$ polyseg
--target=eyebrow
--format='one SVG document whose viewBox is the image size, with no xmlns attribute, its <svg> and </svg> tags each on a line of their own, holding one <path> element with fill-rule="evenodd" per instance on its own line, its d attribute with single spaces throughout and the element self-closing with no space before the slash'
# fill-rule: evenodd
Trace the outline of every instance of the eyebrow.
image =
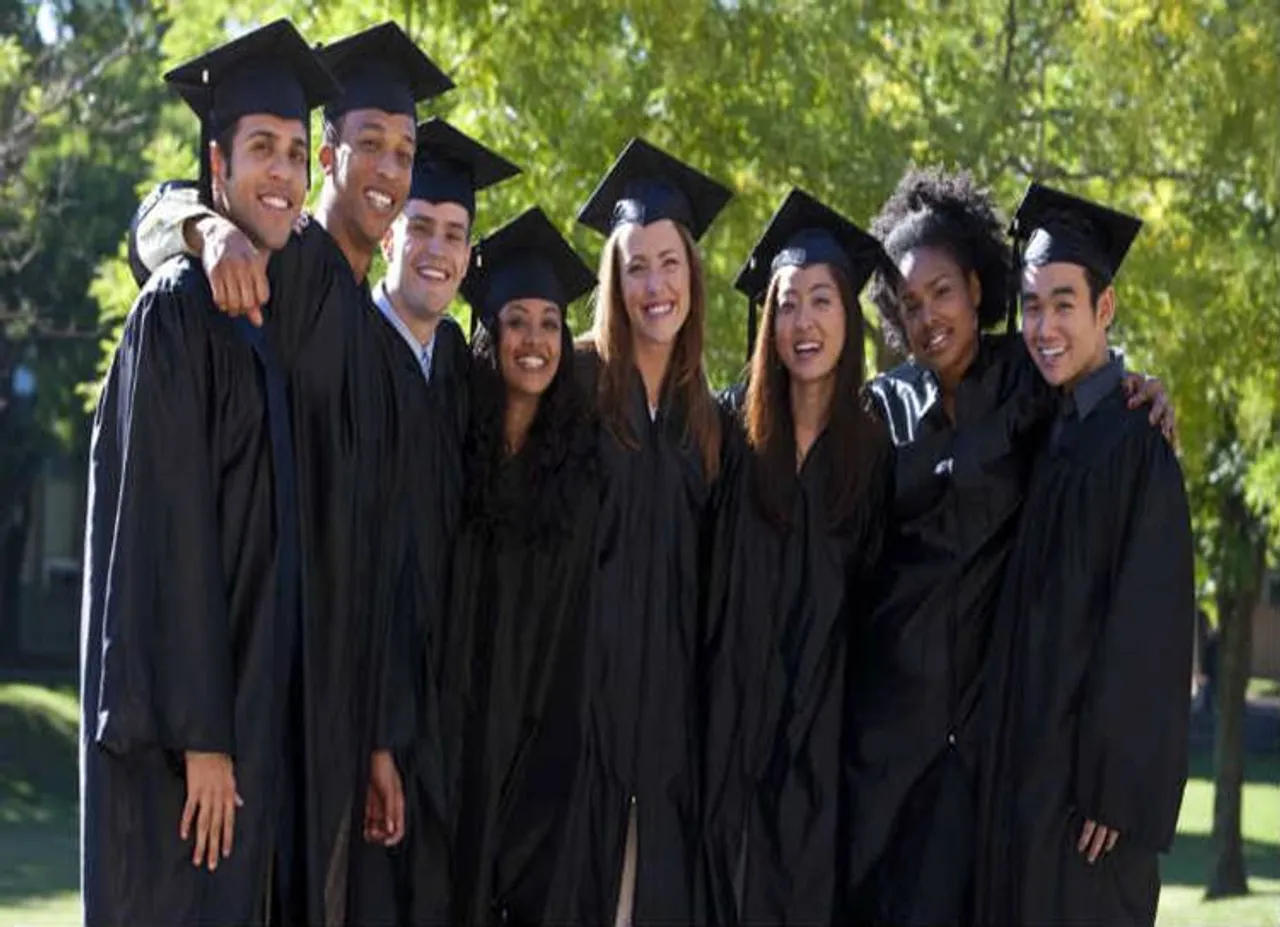
<svg viewBox="0 0 1280 927">
<path fill-rule="evenodd" d="M 1072 285 L 1054 287 L 1050 293 L 1050 298 L 1065 295 L 1068 296 L 1074 296 L 1078 295 L 1076 288 Z"/>
<path fill-rule="evenodd" d="M 678 251 L 674 248 L 669 248 L 659 252 L 658 258 L 664 258 L 668 256 L 678 256 Z"/>
</svg>

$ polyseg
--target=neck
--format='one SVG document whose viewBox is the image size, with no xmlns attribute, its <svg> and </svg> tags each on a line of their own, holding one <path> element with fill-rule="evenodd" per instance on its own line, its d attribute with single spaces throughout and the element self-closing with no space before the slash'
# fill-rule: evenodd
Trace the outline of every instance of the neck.
<svg viewBox="0 0 1280 927">
<path fill-rule="evenodd" d="M 963 359 L 948 370 L 938 372 L 938 378 L 945 397 L 953 398 L 968 371 L 976 360 L 979 348 L 980 336 L 974 339 L 966 355 Z"/>
<path fill-rule="evenodd" d="M 829 421 L 831 404 L 834 396 L 835 380 L 833 375 L 818 380 L 799 382 L 793 379 L 790 383 L 790 404 L 797 454 L 797 470 Z"/>
<path fill-rule="evenodd" d="M 1073 377 L 1063 384 L 1063 390 L 1069 393 L 1073 392 L 1084 380 L 1107 364 L 1110 359 L 1110 354 L 1107 344 L 1104 340 L 1099 349 L 1090 359 L 1086 366 Z"/>
<path fill-rule="evenodd" d="M 663 384 L 674 350 L 674 345 L 657 343 L 641 339 L 633 339 L 633 349 L 635 365 L 643 380 L 647 401 L 651 407 L 656 406 L 660 398 Z"/>
<path fill-rule="evenodd" d="M 523 393 L 518 393 L 508 390 L 506 398 L 504 417 L 504 442 L 507 454 L 513 456 L 521 450 L 526 440 L 538 407 L 538 399 Z"/>
<path fill-rule="evenodd" d="M 388 298 L 396 314 L 401 320 L 421 345 L 425 346 L 433 341 L 441 316 L 437 314 L 429 314 L 427 318 L 421 318 L 410 311 L 404 300 L 401 291 L 397 288 L 393 289 L 389 284 L 385 284 Z"/>
<path fill-rule="evenodd" d="M 357 235 L 349 222 L 344 221 L 341 211 L 337 206 L 337 195 L 331 184 L 326 183 L 322 189 L 320 200 L 315 213 L 316 221 L 332 236 L 347 260 L 357 281 L 362 282 L 366 279 L 373 257 L 373 248 L 360 242 Z"/>
</svg>

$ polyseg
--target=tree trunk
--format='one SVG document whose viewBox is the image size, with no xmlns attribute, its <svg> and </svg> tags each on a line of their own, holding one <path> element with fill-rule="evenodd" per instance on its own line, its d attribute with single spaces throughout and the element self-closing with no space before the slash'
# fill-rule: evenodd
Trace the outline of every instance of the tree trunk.
<svg viewBox="0 0 1280 927">
<path fill-rule="evenodd" d="M 1246 691 L 1251 668 L 1252 614 L 1258 600 L 1266 550 L 1243 499 L 1238 493 L 1227 492 L 1222 501 L 1220 526 L 1223 561 L 1218 583 L 1219 641 L 1214 760 L 1215 788 L 1212 836 L 1212 863 L 1205 897 L 1209 899 L 1243 895 L 1249 893 L 1241 827 L 1242 790 L 1245 770 L 1245 725 Z"/>
</svg>

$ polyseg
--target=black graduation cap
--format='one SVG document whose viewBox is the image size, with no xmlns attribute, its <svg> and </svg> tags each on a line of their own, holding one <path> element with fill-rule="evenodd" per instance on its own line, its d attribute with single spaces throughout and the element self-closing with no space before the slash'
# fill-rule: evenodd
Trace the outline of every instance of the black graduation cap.
<svg viewBox="0 0 1280 927">
<path fill-rule="evenodd" d="M 1022 250 L 1021 258 L 1025 266 L 1037 266 L 1058 262 L 1068 262 L 1086 267 L 1107 284 L 1113 279 L 1142 226 L 1142 220 L 1038 183 L 1031 183 L 1013 219 L 1012 233 Z"/>
<path fill-rule="evenodd" d="M 607 236 L 618 224 L 631 223 L 647 225 L 666 218 L 682 224 L 697 241 L 733 195 L 728 189 L 704 174 L 639 138 L 632 138 L 578 214 L 578 221 Z"/>
<path fill-rule="evenodd" d="M 468 136 L 438 116 L 417 126 L 416 145 L 410 199 L 419 199 L 434 203 L 451 202 L 461 204 L 473 218 L 475 216 L 475 193 L 519 174 L 520 168 Z"/>
<path fill-rule="evenodd" d="M 396 23 L 389 21 L 320 48 L 321 57 L 342 86 L 342 93 L 326 107 L 326 115 L 331 122 L 354 109 L 374 109 L 416 117 L 415 102 L 440 95 L 454 87 L 453 81 L 433 62 L 429 59 Z"/>
<path fill-rule="evenodd" d="M 859 293 L 873 272 L 893 266 L 880 242 L 855 224 L 802 190 L 793 188 L 772 217 L 734 282 L 734 286 L 749 299 L 748 352 L 754 343 L 757 309 L 774 274 L 783 267 L 825 263 L 840 268 L 848 278 L 855 293 Z"/>
<path fill-rule="evenodd" d="M 534 206 L 478 243 L 473 250 L 471 265 L 461 287 L 462 296 L 473 306 L 473 332 L 477 319 L 489 326 L 505 304 L 519 298 L 536 298 L 548 300 L 564 309 L 595 287 L 596 277 L 541 209 Z"/>
<path fill-rule="evenodd" d="M 304 130 L 309 127 L 309 110 L 335 96 L 339 89 L 332 75 L 289 20 L 280 19 L 217 47 L 170 70 L 163 76 L 201 119 L 201 196 L 208 202 L 210 174 L 208 143 L 243 116 L 263 113 L 302 121 Z"/>
</svg>

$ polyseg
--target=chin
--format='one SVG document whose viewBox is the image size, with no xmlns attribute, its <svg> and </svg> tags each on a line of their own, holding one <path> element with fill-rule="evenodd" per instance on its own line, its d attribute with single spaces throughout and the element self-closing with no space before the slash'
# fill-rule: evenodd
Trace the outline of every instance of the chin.
<svg viewBox="0 0 1280 927">
<path fill-rule="evenodd" d="M 252 240 L 269 251 L 278 251 L 286 245 L 290 237 L 292 231 L 294 219 L 284 220 L 272 217 L 272 219 L 255 223 L 246 230 Z"/>
</svg>

